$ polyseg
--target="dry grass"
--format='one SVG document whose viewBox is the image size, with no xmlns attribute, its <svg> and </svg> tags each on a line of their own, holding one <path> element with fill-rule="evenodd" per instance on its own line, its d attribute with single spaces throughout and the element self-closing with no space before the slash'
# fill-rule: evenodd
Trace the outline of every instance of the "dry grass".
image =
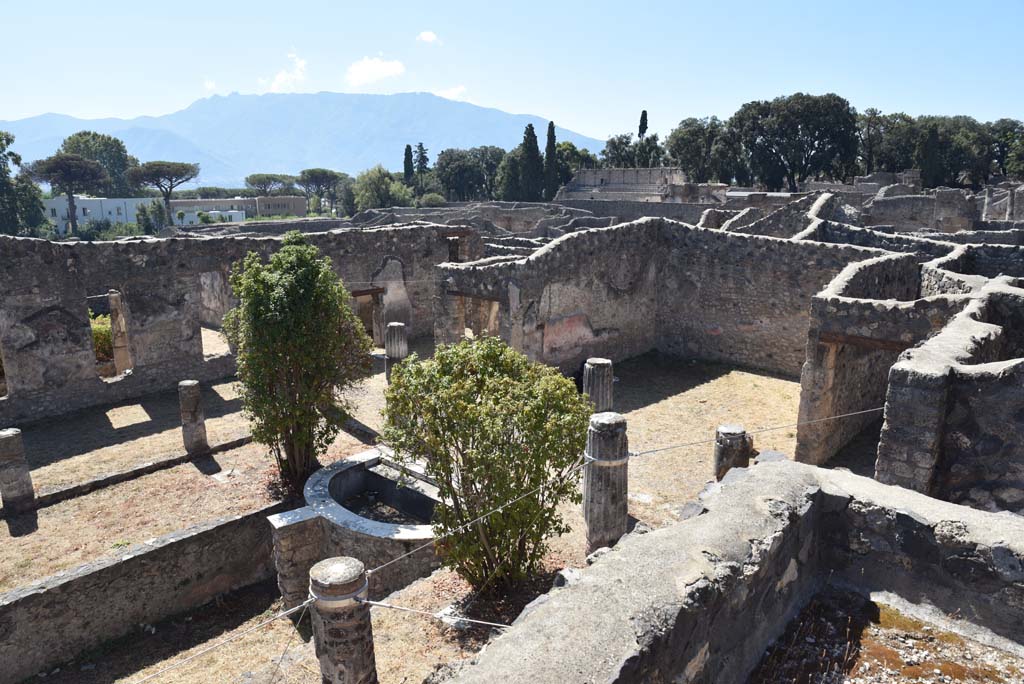
<svg viewBox="0 0 1024 684">
<path fill-rule="evenodd" d="M 195 524 L 250 512 L 273 501 L 264 484 L 272 462 L 264 446 L 252 444 L 193 463 L 186 463 L 38 510 L 36 519 L 37 529 L 29 534 L 12 537 L 12 525 L 19 524 L 24 517 L 8 521 L 0 529 L 0 539 L 4 552 L 0 556 L 0 591 L 5 591 L 94 560 L 115 555 L 127 547 Z M 366 449 L 365 445 L 342 432 L 325 461 L 333 461 Z"/>
</svg>

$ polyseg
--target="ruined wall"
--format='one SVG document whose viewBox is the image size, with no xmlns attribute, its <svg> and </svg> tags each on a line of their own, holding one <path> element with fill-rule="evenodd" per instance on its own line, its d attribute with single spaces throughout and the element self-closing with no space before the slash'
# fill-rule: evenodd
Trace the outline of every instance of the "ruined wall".
<svg viewBox="0 0 1024 684">
<path fill-rule="evenodd" d="M 736 363 L 792 377 L 798 375 L 804 360 L 811 298 L 851 262 L 869 258 L 879 252 L 857 247 L 801 242 L 694 229 L 679 224 L 665 223 L 663 251 L 666 259 L 659 274 L 658 350 L 679 356 Z"/>
<path fill-rule="evenodd" d="M 938 334 L 921 346 L 904 353 L 890 373 L 884 422 L 876 465 L 876 478 L 883 482 L 898 485 L 976 507 L 1024 512 L 1024 417 L 1019 408 L 1024 397 L 1024 347 L 1019 327 L 1024 320 L 1024 290 L 1012 286 L 1008 280 L 995 280 L 984 287 Z"/>
<path fill-rule="evenodd" d="M 447 279 L 435 313 L 435 341 L 457 341 L 466 327 L 465 306 L 468 297 L 499 303 L 498 331 L 502 338 L 534 360 L 554 365 L 571 374 L 589 356 L 604 356 L 618 361 L 651 350 L 656 338 L 654 323 L 657 306 L 657 250 L 662 222 L 652 219 L 601 229 L 584 230 L 561 237 L 519 262 L 500 258 L 443 267 L 443 277 Z"/>
<path fill-rule="evenodd" d="M 10 395 L 0 401 L 0 424 L 7 425 L 100 403 L 114 402 L 174 386 L 182 379 L 212 380 L 234 373 L 234 359 L 227 355 L 204 359 L 200 324 L 216 327 L 230 301 L 223 279 L 229 266 L 252 250 L 266 257 L 282 243 L 278 237 L 230 237 L 224 238 L 156 239 L 87 243 L 57 243 L 25 238 L 0 238 L 0 255 L 6 267 L 0 271 L 0 350 Z M 406 322 L 412 338 L 432 332 L 432 299 L 436 289 L 434 267 L 449 259 L 447 227 L 418 226 L 406 228 L 343 231 L 311 234 L 307 238 L 332 260 L 335 270 L 352 292 L 382 287 L 386 320 Z M 104 379 L 98 376 L 88 315 L 87 297 L 106 293 L 111 288 L 121 293 L 126 315 L 128 340 L 133 366 L 130 373 Z"/>
<path fill-rule="evenodd" d="M 133 632 L 142 624 L 151 624 L 202 605 L 219 595 L 273 576 L 271 532 L 265 516 L 283 508 L 279 504 L 249 514 L 193 527 L 136 546 L 104 559 L 0 595 L 0 684 L 12 684 L 49 669 L 103 643 Z"/>
<path fill-rule="evenodd" d="M 759 235 L 783 238 L 790 238 L 804 230 L 817 218 L 825 218 L 830 214 L 836 200 L 833 195 L 827 193 L 806 195 L 775 210 L 762 218 L 745 225 L 731 225 L 726 230 L 753 235 Z"/>
<path fill-rule="evenodd" d="M 865 428 L 882 417 L 880 410 L 835 420 L 821 420 L 830 417 L 871 410 L 884 405 L 889 370 L 902 351 L 926 339 L 939 329 L 968 302 L 965 296 L 940 296 L 919 298 L 920 270 L 913 254 L 892 254 L 849 265 L 821 292 L 812 299 L 805 362 L 802 369 L 799 420 L 795 458 L 801 462 L 819 464 L 826 462 Z"/>
<path fill-rule="evenodd" d="M 968 510 L 845 472 L 824 470 L 782 460 L 730 471 L 723 482 L 711 485 L 701 494 L 696 516 L 644 535 L 629 535 L 583 570 L 578 580 L 539 599 L 451 680 L 460 684 L 556 682 L 695 682 L 742 684 L 790 620 L 818 590 L 830 583 L 866 595 L 882 593 L 881 601 L 922 620 L 1000 647 L 1019 650 L 1024 639 L 1024 520 Z"/>
<path fill-rule="evenodd" d="M 623 221 L 632 221 L 645 217 L 658 217 L 667 218 L 695 225 L 699 221 L 704 210 L 708 208 L 707 204 L 650 202 L 643 202 L 624 200 L 586 199 L 558 199 L 556 203 L 569 207 L 588 211 L 597 216 L 614 216 Z"/>
<path fill-rule="evenodd" d="M 682 357 L 730 362 L 795 376 L 803 362 L 810 298 L 849 263 L 878 253 L 864 248 L 736 235 L 653 218 L 607 228 L 583 231 L 559 238 L 523 261 L 502 258 L 443 267 L 444 291 L 437 302 L 435 337 L 438 341 L 455 341 L 463 336 L 466 300 L 499 302 L 498 330 L 503 339 L 532 358 L 573 373 L 589 355 L 622 360 L 655 348 Z"/>
</svg>

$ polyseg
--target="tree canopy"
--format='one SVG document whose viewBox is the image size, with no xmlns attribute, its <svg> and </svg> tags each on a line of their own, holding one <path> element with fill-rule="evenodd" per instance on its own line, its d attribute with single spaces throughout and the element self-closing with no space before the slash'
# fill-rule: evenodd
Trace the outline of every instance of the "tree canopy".
<svg viewBox="0 0 1024 684">
<path fill-rule="evenodd" d="M 0 234 L 11 235 L 31 235 L 46 223 L 42 208 L 41 194 L 38 187 L 32 180 L 27 169 L 23 168 L 21 156 L 9 149 L 16 137 L 5 131 L 0 131 Z M 21 170 L 16 173 L 16 167 Z"/>
<path fill-rule="evenodd" d="M 200 169 L 199 164 L 165 161 L 151 161 L 129 170 L 129 180 L 136 184 L 154 188 L 159 191 L 163 198 L 165 211 L 168 217 L 172 215 L 170 201 L 175 188 L 194 179 L 199 175 Z"/>
<path fill-rule="evenodd" d="M 356 208 L 360 211 L 368 209 L 398 206 L 412 206 L 414 202 L 412 191 L 380 165 L 378 165 L 359 174 L 355 180 L 353 189 Z"/>
<path fill-rule="evenodd" d="M 240 303 L 225 316 L 224 331 L 237 349 L 237 361 L 243 407 L 251 422 L 254 440 L 268 446 L 275 457 L 283 482 L 294 492 L 299 494 L 306 479 L 319 465 L 317 459 L 333 441 L 345 419 L 348 406 L 341 398 L 344 391 L 369 372 L 372 344 L 360 320 L 350 309 L 350 295 L 333 270 L 330 261 L 298 231 L 285 234 L 281 248 L 266 263 L 255 253 L 250 253 L 232 269 L 230 283 Z"/>
<path fill-rule="evenodd" d="M 434 171 L 444 190 L 445 197 L 451 201 L 462 201 L 480 198 L 484 192 L 486 180 L 480 158 L 469 150 L 455 149 L 445 149 L 437 157 L 434 167 Z"/>
<path fill-rule="evenodd" d="M 544 201 L 551 201 L 558 191 L 560 185 L 555 127 L 554 122 L 549 122 L 547 131 L 547 135 L 544 159 Z"/>
<path fill-rule="evenodd" d="M 426 473 L 439 484 L 440 502 L 435 506 L 434 528 L 443 561 L 480 591 L 507 589 L 535 574 L 545 553 L 547 539 L 568 529 L 558 510 L 559 503 L 580 500 L 576 484 L 592 406 L 570 380 L 551 367 L 532 362 L 497 338 L 486 337 L 438 347 L 431 359 L 420 360 L 415 354 L 393 368 L 386 398 L 384 438 L 399 458 L 424 462 Z M 511 501 L 502 512 L 469 526 L 477 517 Z"/>
<path fill-rule="evenodd" d="M 138 160 L 129 154 L 123 141 L 115 137 L 91 131 L 80 131 L 66 138 L 60 147 L 59 152 L 78 155 L 82 157 L 99 163 L 111 179 L 103 191 L 114 197 L 133 197 L 137 191 L 137 184 L 132 182 L 129 175 L 130 171 L 139 165 Z"/>
<path fill-rule="evenodd" d="M 32 164 L 32 176 L 51 185 L 56 191 L 66 195 L 68 203 L 68 214 L 73 233 L 78 231 L 77 209 L 75 205 L 74 194 L 99 192 L 110 182 L 110 178 L 99 163 L 74 154 L 59 153 Z"/>
<path fill-rule="evenodd" d="M 286 174 L 270 173 L 255 173 L 247 176 L 244 181 L 247 188 L 251 189 L 259 196 L 270 196 L 294 184 L 296 180 L 295 177 Z"/>
<path fill-rule="evenodd" d="M 537 136 L 532 124 L 527 124 L 524 131 L 523 141 L 520 147 L 521 151 L 520 168 L 520 200 L 533 202 L 542 201 L 544 192 L 544 169 L 543 160 L 539 149 Z"/>
</svg>

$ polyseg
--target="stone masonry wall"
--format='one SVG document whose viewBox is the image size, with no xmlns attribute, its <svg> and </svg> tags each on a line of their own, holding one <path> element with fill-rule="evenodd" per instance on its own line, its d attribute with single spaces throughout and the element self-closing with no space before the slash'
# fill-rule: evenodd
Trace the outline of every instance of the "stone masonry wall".
<svg viewBox="0 0 1024 684">
<path fill-rule="evenodd" d="M 143 624 L 149 624 L 205 604 L 219 595 L 271 577 L 274 571 L 270 528 L 265 516 L 284 508 L 276 504 L 250 514 L 201 525 L 155 539 L 104 559 L 0 595 L 0 684 L 12 684 L 67 661 L 107 641 L 130 633 Z"/>
<path fill-rule="evenodd" d="M 644 535 L 629 535 L 582 572 L 579 579 L 538 599 L 480 655 L 451 678 L 460 684 L 588 681 L 614 683 L 674 681 L 707 684 L 742 684 L 793 615 L 821 588 L 830 583 L 871 596 L 942 628 L 1019 652 L 1024 640 L 1024 521 L 960 507 L 842 471 L 825 470 L 781 460 L 732 470 L 721 483 L 712 484 L 701 495 L 695 516 Z"/>
<path fill-rule="evenodd" d="M 9 395 L 0 401 L 0 425 L 10 425 L 95 404 L 118 401 L 171 387 L 184 377 L 207 381 L 234 373 L 233 357 L 204 358 L 199 324 L 215 325 L 216 313 L 226 306 L 224 277 L 229 266 L 252 250 L 266 257 L 281 245 L 277 237 L 233 237 L 225 238 L 155 239 L 94 243 L 56 243 L 32 239 L 0 238 L 0 256 L 6 267 L 0 271 L 0 356 L 6 373 Z M 449 259 L 447 229 L 439 226 L 418 226 L 406 228 L 344 231 L 310 234 L 307 238 L 327 255 L 351 291 L 382 287 L 386 321 L 406 322 L 412 337 L 431 333 L 435 266 Z M 86 299 L 112 289 L 122 293 L 133 365 L 131 373 L 102 381 L 97 374 Z"/>
</svg>

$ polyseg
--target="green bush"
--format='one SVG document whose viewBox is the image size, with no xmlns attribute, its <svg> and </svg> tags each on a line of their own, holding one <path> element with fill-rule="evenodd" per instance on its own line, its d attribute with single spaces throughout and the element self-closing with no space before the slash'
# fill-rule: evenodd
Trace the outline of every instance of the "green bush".
<svg viewBox="0 0 1024 684">
<path fill-rule="evenodd" d="M 254 440 L 269 446 L 277 461 L 283 484 L 299 494 L 307 478 L 318 466 L 317 457 L 326 451 L 346 418 L 347 405 L 339 397 L 370 370 L 372 345 L 359 318 L 350 309 L 350 296 L 327 259 L 297 231 L 286 233 L 282 246 L 265 264 L 257 253 L 250 253 L 232 269 L 230 284 L 240 303 L 225 316 L 224 331 L 237 350 L 238 373 L 244 410 L 251 421 Z"/>
<path fill-rule="evenodd" d="M 99 315 L 93 314 L 90 310 L 90 321 L 94 348 L 97 361 L 108 362 L 113 360 L 113 354 L 111 321 L 109 315 Z"/>
<path fill-rule="evenodd" d="M 532 362 L 496 338 L 486 337 L 438 347 L 432 359 L 420 361 L 414 354 L 392 370 L 391 383 L 386 392 L 384 437 L 400 459 L 424 461 L 426 473 L 439 483 L 440 500 L 435 509 L 434 529 L 443 561 L 479 590 L 510 589 L 535 573 L 547 549 L 546 540 L 569 530 L 556 508 L 565 501 L 579 502 L 577 480 L 592 406 L 571 381 L 549 367 Z M 516 502 L 470 527 L 466 524 L 510 501 Z M 535 493 L 528 493 L 545 483 L 549 483 Z"/>
<path fill-rule="evenodd" d="M 446 205 L 446 201 L 444 197 L 437 193 L 429 193 L 424 195 L 419 199 L 418 204 L 421 207 L 442 207 Z"/>
</svg>

